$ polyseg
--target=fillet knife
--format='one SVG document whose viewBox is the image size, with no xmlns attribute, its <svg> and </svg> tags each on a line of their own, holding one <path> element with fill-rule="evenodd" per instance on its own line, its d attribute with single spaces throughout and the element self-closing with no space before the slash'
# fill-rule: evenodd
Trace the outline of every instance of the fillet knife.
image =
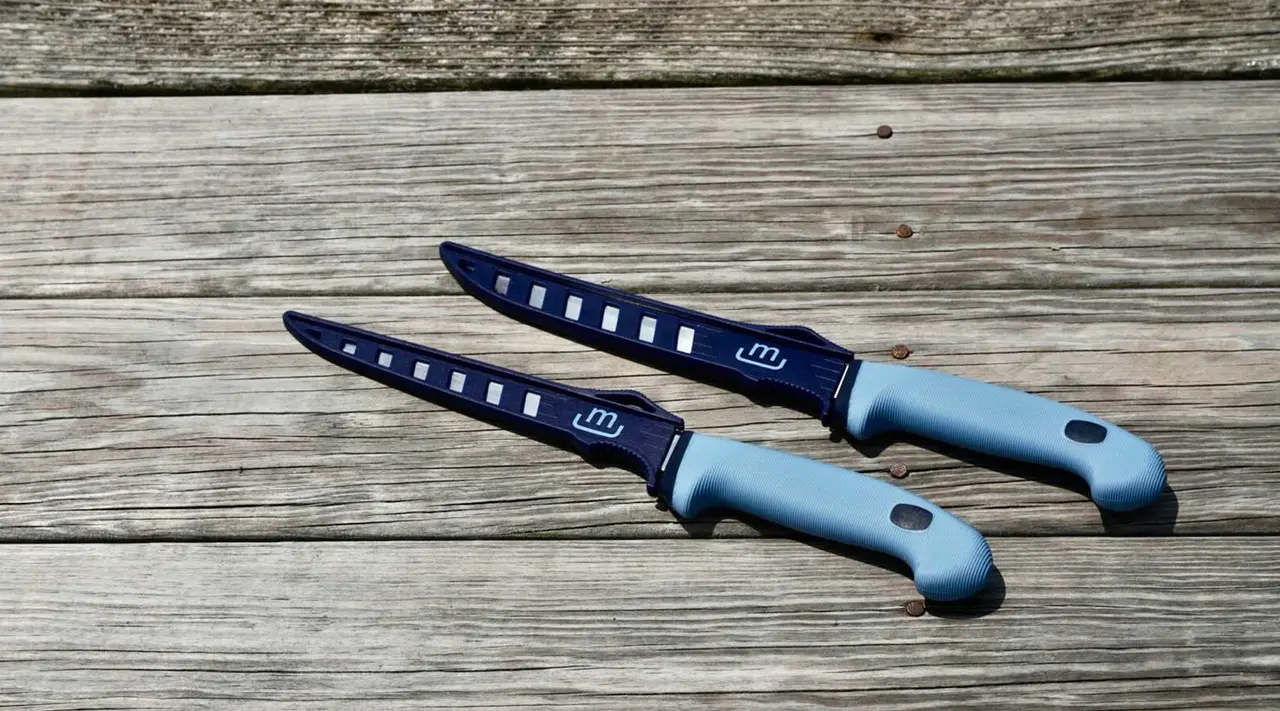
<svg viewBox="0 0 1280 711">
<path fill-rule="evenodd" d="M 918 591 L 927 598 L 944 601 L 967 598 L 984 588 L 993 563 L 986 540 L 970 526 L 918 496 L 883 481 L 779 451 L 684 430 L 684 421 L 635 391 L 580 389 L 346 325 L 291 311 L 282 316 L 286 329 L 309 350 L 334 364 L 404 392 L 527 437 L 573 452 L 597 467 L 616 466 L 644 477 L 651 495 L 660 496 L 678 516 L 689 518 L 711 508 L 736 510 L 819 537 L 888 554 L 910 565 Z"/>
<path fill-rule="evenodd" d="M 977 452 L 1069 471 L 1085 480 L 1098 507 L 1124 512 L 1150 505 L 1166 486 L 1163 460 L 1151 445 L 1118 426 L 1070 406 L 1021 391 L 923 369 L 862 361 L 851 352 L 803 326 L 767 326 L 728 320 L 562 275 L 447 241 L 438 248 L 444 264 L 465 291 L 508 317 L 603 351 L 744 394 L 758 402 L 783 405 L 819 419 L 835 433 L 862 440 L 887 432 L 906 432 Z"/>
</svg>

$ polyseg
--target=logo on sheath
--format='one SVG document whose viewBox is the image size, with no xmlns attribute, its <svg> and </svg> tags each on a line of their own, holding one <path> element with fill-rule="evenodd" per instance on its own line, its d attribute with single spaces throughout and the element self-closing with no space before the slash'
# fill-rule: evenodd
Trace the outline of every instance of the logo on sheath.
<svg viewBox="0 0 1280 711">
<path fill-rule="evenodd" d="M 619 436 L 625 427 L 617 424 L 617 413 L 599 408 L 593 408 L 584 418 L 581 413 L 576 414 L 572 424 L 574 428 L 607 438 L 615 438 Z M 583 418 L 587 424 L 582 424 Z"/>
<path fill-rule="evenodd" d="M 758 343 L 753 343 L 745 357 L 743 353 L 744 348 L 739 348 L 736 354 L 736 359 L 740 361 L 754 366 L 771 370 L 780 370 L 787 362 L 785 358 L 780 358 L 780 352 L 778 348 Z"/>
</svg>

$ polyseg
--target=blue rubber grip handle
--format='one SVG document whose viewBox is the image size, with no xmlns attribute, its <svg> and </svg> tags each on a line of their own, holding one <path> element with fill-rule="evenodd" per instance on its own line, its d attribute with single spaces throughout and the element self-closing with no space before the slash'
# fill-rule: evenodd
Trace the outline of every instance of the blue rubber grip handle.
<svg viewBox="0 0 1280 711">
<path fill-rule="evenodd" d="M 924 597 L 941 601 L 958 600 L 978 593 L 985 585 L 992 567 L 992 557 L 985 539 L 973 528 L 929 502 L 898 487 L 876 479 L 794 455 L 741 442 L 687 432 L 689 441 L 674 473 L 663 475 L 664 496 L 675 513 L 688 519 L 710 509 L 732 509 L 815 536 L 888 554 L 907 563 L 912 568 L 916 587 Z"/>
<path fill-rule="evenodd" d="M 1088 482 L 1093 500 L 1104 509 L 1128 511 L 1152 504 L 1165 488 L 1165 473 L 1162 458 L 1150 444 L 1117 426 L 1075 408 L 1021 391 L 918 368 L 861 362 L 850 395 L 846 425 L 850 434 L 860 440 L 888 431 L 908 432 L 974 451 L 1070 471 Z"/>
</svg>

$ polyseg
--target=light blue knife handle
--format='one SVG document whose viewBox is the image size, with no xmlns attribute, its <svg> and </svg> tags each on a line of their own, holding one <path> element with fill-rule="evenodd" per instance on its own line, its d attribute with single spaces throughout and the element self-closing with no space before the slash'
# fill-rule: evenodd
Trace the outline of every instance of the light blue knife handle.
<svg viewBox="0 0 1280 711">
<path fill-rule="evenodd" d="M 1124 512 L 1151 504 L 1159 497 L 1165 485 L 1164 461 L 1151 445 L 1121 428 L 1070 406 L 1017 390 L 922 369 L 862 362 L 851 390 L 846 427 L 851 435 L 861 440 L 886 431 L 907 432 L 979 452 L 1066 470 L 1082 477 L 1089 485 L 1093 500 L 1102 508 Z"/>
<path fill-rule="evenodd" d="M 916 588 L 927 598 L 943 601 L 956 600 L 971 596 L 984 587 L 993 564 L 987 542 L 976 530 L 934 505 L 898 487 L 873 478 L 783 452 L 726 439 L 691 433 L 689 443 L 673 477 L 669 472 L 663 479 L 665 497 L 674 513 L 689 519 L 709 509 L 733 509 L 815 536 L 884 553 L 904 561 L 913 569 Z"/>
</svg>

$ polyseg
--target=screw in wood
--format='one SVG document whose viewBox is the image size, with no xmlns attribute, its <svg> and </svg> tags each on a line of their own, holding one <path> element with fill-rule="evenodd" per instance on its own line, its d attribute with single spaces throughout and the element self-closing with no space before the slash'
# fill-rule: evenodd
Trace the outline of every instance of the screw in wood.
<svg viewBox="0 0 1280 711">
<path fill-rule="evenodd" d="M 913 617 L 918 617 L 924 614 L 925 610 L 925 603 L 923 600 L 915 599 L 906 602 L 903 606 L 903 610 L 906 615 Z"/>
<path fill-rule="evenodd" d="M 907 358 L 912 352 L 908 346 L 900 343 L 893 346 L 891 350 L 891 355 L 894 359 L 903 360 Z"/>
<path fill-rule="evenodd" d="M 895 479 L 902 479 L 907 477 L 909 473 L 908 467 L 901 461 L 891 463 L 888 470 L 891 477 Z"/>
<path fill-rule="evenodd" d="M 893 134 L 893 129 L 888 125 L 880 125 L 876 130 L 876 135 L 882 139 L 889 139 Z"/>
<path fill-rule="evenodd" d="M 906 224 L 900 224 L 895 230 L 895 235 L 899 238 L 905 239 L 913 236 L 914 233 L 913 228 Z"/>
</svg>

